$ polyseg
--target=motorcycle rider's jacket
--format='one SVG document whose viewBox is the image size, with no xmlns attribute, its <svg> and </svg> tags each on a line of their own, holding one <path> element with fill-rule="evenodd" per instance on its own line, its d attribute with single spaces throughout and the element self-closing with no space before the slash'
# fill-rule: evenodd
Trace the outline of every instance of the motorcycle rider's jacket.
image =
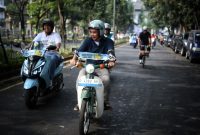
<svg viewBox="0 0 200 135">
<path fill-rule="evenodd" d="M 85 39 L 82 43 L 80 47 L 77 51 L 82 52 L 88 52 L 95 53 L 108 54 L 109 51 L 112 51 L 114 56 L 115 56 L 114 47 L 114 42 L 110 39 L 105 37 L 101 37 L 100 41 L 98 42 L 94 41 L 91 37 L 89 37 Z M 100 64 L 104 62 L 101 60 L 98 61 L 90 60 L 86 62 L 89 62 L 87 63 L 96 64 Z"/>
<path fill-rule="evenodd" d="M 104 36 L 113 40 L 114 42 L 114 35 L 110 33 L 109 35 L 104 35 Z"/>
</svg>

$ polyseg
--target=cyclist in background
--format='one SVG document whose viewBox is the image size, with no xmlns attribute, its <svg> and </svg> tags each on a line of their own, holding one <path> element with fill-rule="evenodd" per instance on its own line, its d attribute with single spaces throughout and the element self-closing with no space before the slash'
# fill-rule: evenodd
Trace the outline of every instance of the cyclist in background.
<svg viewBox="0 0 200 135">
<path fill-rule="evenodd" d="M 145 50 L 147 47 L 147 55 L 148 57 L 151 49 L 150 46 L 151 48 L 151 36 L 150 32 L 148 32 L 146 25 L 145 27 L 144 25 L 143 30 L 139 35 L 138 39 L 138 43 L 140 48 L 139 57 L 140 64 L 142 64 L 142 58 L 144 54 L 145 56 Z"/>
</svg>

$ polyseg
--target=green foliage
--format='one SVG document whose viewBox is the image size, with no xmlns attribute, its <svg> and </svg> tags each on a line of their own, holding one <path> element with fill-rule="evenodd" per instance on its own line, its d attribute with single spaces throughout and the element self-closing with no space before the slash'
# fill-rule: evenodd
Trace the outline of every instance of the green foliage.
<svg viewBox="0 0 200 135">
<path fill-rule="evenodd" d="M 128 41 L 128 38 L 121 38 L 123 39 L 119 39 L 115 41 L 115 45 L 119 45 L 125 43 L 129 42 Z"/>
<path fill-rule="evenodd" d="M 3 57 L 2 57 L 3 55 L 1 50 L 0 53 L 0 57 L 1 55 L 0 60 L 0 66 L 1 72 L 12 70 L 14 70 L 20 68 L 24 60 L 24 56 L 23 58 L 22 55 L 18 52 L 12 50 L 12 49 L 8 49 L 6 50 L 9 62 L 8 64 L 4 64 L 3 61 Z"/>
<path fill-rule="evenodd" d="M 77 46 L 72 46 L 65 48 L 61 48 L 60 50 L 60 54 L 65 58 L 66 58 L 73 54 L 72 52 L 72 48 L 77 48 Z"/>
<path fill-rule="evenodd" d="M 26 23 L 27 21 L 31 23 L 33 27 L 32 28 L 36 32 L 38 33 L 41 29 L 40 24 L 42 19 L 45 18 L 50 18 L 56 22 L 56 27 L 57 25 L 62 35 L 66 33 L 66 32 L 65 28 L 69 30 L 73 32 L 75 26 L 81 26 L 85 32 L 86 35 L 87 30 L 87 26 L 90 21 L 96 19 L 100 19 L 112 25 L 113 19 L 113 0 L 57 0 L 32 0 L 32 3 L 28 3 L 27 5 L 24 5 L 25 12 L 22 12 L 26 15 L 25 20 Z M 116 28 L 121 31 L 125 31 L 128 26 L 133 23 L 133 5 L 132 0 L 116 0 Z M 20 13 L 21 14 L 16 5 L 16 3 L 10 3 L 8 7 L 7 6 L 7 11 L 13 17 L 11 18 L 15 20 L 17 27 L 17 23 L 21 20 L 19 19 L 21 18 L 17 17 Z M 22 0 L 19 2 L 24 2 L 29 0 Z M 66 22 L 66 19 L 68 22 L 66 28 L 65 26 Z M 18 6 L 20 6 L 20 3 L 18 2 Z"/>
<path fill-rule="evenodd" d="M 30 2 L 27 7 L 27 10 L 28 14 L 30 17 L 29 22 L 30 20 L 31 24 L 35 25 L 35 28 L 38 34 L 39 31 L 41 18 L 42 19 L 45 18 L 48 14 L 52 13 L 53 9 L 55 9 L 55 2 L 53 1 L 54 2 L 43 0 L 33 0 L 31 4 Z"/>
<path fill-rule="evenodd" d="M 200 4 L 199 0 L 192 0 L 194 1 L 188 0 L 172 0 L 168 1 L 164 0 L 143 0 L 144 3 L 147 8 L 150 12 L 150 17 L 153 21 L 158 27 L 165 27 L 163 26 L 171 27 L 171 30 L 180 26 L 184 28 L 186 30 L 192 29 L 196 29 L 200 28 L 200 20 L 199 15 L 200 17 L 200 12 L 199 8 Z"/>
</svg>

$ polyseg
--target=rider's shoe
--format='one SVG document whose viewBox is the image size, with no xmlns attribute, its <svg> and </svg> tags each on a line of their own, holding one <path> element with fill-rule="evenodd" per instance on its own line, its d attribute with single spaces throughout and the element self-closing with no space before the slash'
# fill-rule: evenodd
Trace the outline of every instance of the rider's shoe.
<svg viewBox="0 0 200 135">
<path fill-rule="evenodd" d="M 74 111 L 79 111 L 79 108 L 77 103 L 74 108 Z"/>
<path fill-rule="evenodd" d="M 104 110 L 112 110 L 112 108 L 108 102 L 106 103 L 104 103 Z"/>
<path fill-rule="evenodd" d="M 143 63 L 144 62 L 140 59 L 139 61 L 141 65 Z"/>
</svg>

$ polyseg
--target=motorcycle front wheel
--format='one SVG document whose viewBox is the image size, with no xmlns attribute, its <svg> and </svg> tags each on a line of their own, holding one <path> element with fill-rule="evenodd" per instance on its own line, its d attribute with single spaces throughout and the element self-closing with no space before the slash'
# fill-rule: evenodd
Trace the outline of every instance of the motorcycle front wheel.
<svg viewBox="0 0 200 135">
<path fill-rule="evenodd" d="M 38 97 L 36 93 L 37 88 L 35 87 L 27 90 L 25 90 L 24 97 L 25 101 L 25 105 L 30 109 L 32 109 L 36 107 L 36 102 L 37 104 Z"/>
<path fill-rule="evenodd" d="M 87 100 L 83 99 L 80 112 L 79 128 L 79 134 L 82 135 L 86 135 L 89 130 L 90 123 L 90 119 L 89 108 L 88 109 L 89 105 L 88 107 L 89 104 Z"/>
</svg>

